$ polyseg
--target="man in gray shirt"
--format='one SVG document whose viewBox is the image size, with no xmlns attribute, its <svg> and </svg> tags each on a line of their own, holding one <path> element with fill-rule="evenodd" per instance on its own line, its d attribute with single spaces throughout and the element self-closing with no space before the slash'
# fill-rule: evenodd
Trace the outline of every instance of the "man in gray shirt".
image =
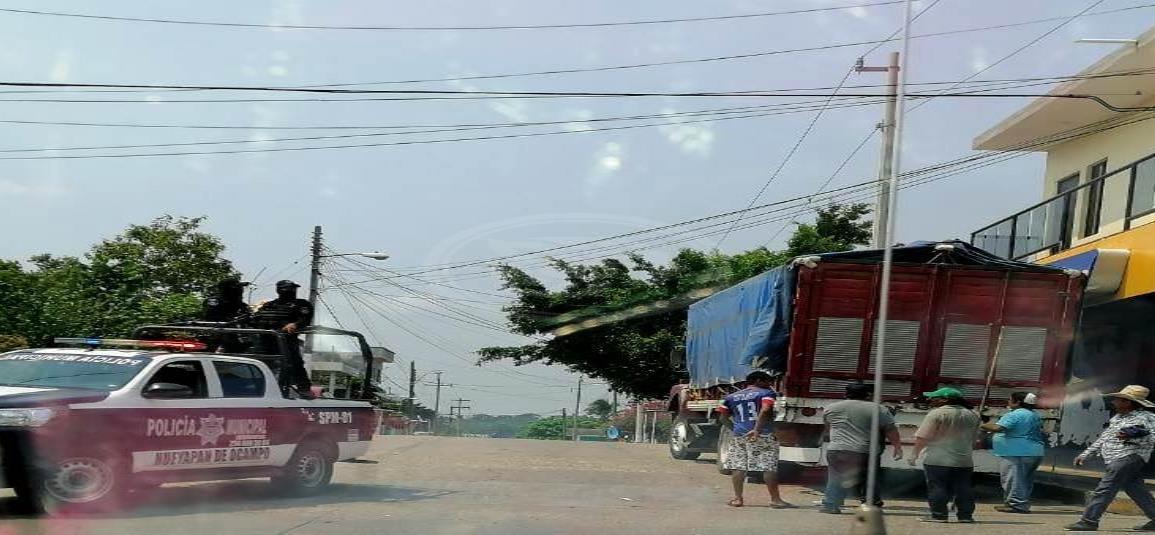
<svg viewBox="0 0 1155 535">
<path fill-rule="evenodd" d="M 878 414 L 879 428 L 892 446 L 894 459 L 899 460 L 903 455 L 900 438 L 889 410 L 870 401 L 872 386 L 860 383 L 852 383 L 847 386 L 846 395 L 848 399 L 834 403 L 826 408 L 823 416 L 829 442 L 826 449 L 827 469 L 827 483 L 824 497 L 819 512 L 839 515 L 847 489 L 855 489 L 861 500 L 865 503 L 866 479 L 874 414 Z M 880 481 L 876 477 L 874 488 L 875 505 L 881 506 Z"/>
<path fill-rule="evenodd" d="M 947 522 L 949 501 L 953 500 L 957 509 L 958 522 L 974 523 L 975 499 L 972 486 L 973 462 L 973 446 L 981 421 L 965 400 L 962 392 L 954 388 L 945 387 L 923 394 L 934 408 L 928 412 L 915 435 L 916 443 L 909 462 L 913 466 L 924 449 L 927 453 L 924 464 L 931 515 L 920 520 L 927 522 Z"/>
</svg>

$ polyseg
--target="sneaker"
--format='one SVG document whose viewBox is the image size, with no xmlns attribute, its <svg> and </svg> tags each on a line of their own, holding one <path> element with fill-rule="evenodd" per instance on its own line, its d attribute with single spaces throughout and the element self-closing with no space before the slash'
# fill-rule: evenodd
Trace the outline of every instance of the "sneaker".
<svg viewBox="0 0 1155 535">
<path fill-rule="evenodd" d="M 1134 527 L 1132 531 L 1155 531 L 1155 519 L 1144 524 Z"/>
<path fill-rule="evenodd" d="M 919 522 L 930 523 L 947 523 L 948 519 L 944 517 L 927 516 L 929 517 L 923 517 L 919 518 Z"/>
<path fill-rule="evenodd" d="M 998 506 L 994 507 L 994 511 L 1005 513 L 1026 514 L 1030 514 L 1030 511 L 1016 508 L 1009 506 Z"/>
<path fill-rule="evenodd" d="M 957 521 L 958 523 L 973 524 L 977 522 L 973 519 L 975 518 L 965 517 L 967 518 L 958 518 Z"/>
<path fill-rule="evenodd" d="M 1078 522 L 1066 526 L 1063 528 L 1067 531 L 1098 531 L 1098 523 L 1092 523 L 1082 520 Z"/>
<path fill-rule="evenodd" d="M 825 514 L 832 514 L 836 515 L 838 514 L 842 514 L 841 510 L 836 508 L 820 507 L 817 510 L 817 512 Z"/>
</svg>

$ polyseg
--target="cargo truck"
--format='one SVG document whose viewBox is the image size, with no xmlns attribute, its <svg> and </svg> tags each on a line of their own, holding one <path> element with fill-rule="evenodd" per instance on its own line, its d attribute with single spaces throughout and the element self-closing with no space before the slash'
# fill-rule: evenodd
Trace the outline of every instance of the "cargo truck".
<svg viewBox="0 0 1155 535">
<path fill-rule="evenodd" d="M 823 409 L 843 397 L 847 383 L 861 381 L 873 384 L 882 251 L 868 250 L 803 257 L 697 301 L 689 307 L 685 352 L 672 358 L 684 364 L 690 380 L 672 388 L 667 407 L 673 415 L 669 446 L 674 459 L 695 459 L 702 453 L 719 452 L 719 470 L 732 433 L 719 427 L 716 409 L 724 395 L 742 388 L 741 379 L 753 369 L 764 369 L 774 375 L 780 398 L 776 405 L 775 434 L 782 445 L 781 460 L 798 465 L 823 465 Z M 1072 336 L 1077 324 L 1085 278 L 1081 272 L 1003 260 L 958 240 L 897 247 L 894 252 L 889 315 L 886 325 L 883 400 L 895 417 L 906 450 L 913 446 L 913 434 L 928 409 L 920 394 L 946 385 L 960 388 L 972 404 L 987 406 L 986 415 L 997 417 L 1006 409 L 1003 402 L 1012 391 L 1036 392 L 1046 428 L 1051 431 L 1059 420 Z M 997 472 L 997 462 L 986 450 L 976 450 L 976 472 Z M 906 462 L 895 462 L 885 455 L 883 467 L 910 469 Z"/>
</svg>

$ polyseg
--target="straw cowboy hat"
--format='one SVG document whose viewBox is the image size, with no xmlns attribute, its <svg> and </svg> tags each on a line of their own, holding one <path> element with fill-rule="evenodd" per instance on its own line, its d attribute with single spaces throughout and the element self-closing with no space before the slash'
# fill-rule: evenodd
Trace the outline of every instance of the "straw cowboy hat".
<svg viewBox="0 0 1155 535">
<path fill-rule="evenodd" d="M 1126 399 L 1148 408 L 1155 407 L 1155 404 L 1147 399 L 1150 393 L 1149 388 L 1138 385 L 1128 385 L 1118 392 L 1106 394 L 1107 397 L 1114 397 Z"/>
</svg>

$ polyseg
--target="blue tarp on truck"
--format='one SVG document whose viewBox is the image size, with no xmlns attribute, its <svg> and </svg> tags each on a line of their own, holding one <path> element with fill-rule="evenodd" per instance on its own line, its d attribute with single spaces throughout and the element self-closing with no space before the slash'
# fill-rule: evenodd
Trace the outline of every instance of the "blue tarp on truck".
<svg viewBox="0 0 1155 535">
<path fill-rule="evenodd" d="M 690 306 L 688 313 L 686 350 L 687 366 L 693 387 L 702 387 L 731 383 L 741 380 L 753 369 L 752 365 L 762 356 L 785 356 L 788 344 L 795 274 L 792 264 L 773 269 L 715 294 Z"/>
<path fill-rule="evenodd" d="M 760 369 L 785 372 L 793 313 L 793 303 L 798 267 L 792 262 L 751 278 L 692 304 L 687 312 L 686 363 L 692 387 L 699 388 L 741 381 L 757 364 Z M 1002 259 L 961 241 L 919 242 L 893 249 L 895 263 L 939 263 L 955 265 L 990 266 L 1011 270 L 1052 272 L 1063 271 L 1055 268 Z M 819 255 L 807 259 L 819 262 L 881 263 L 882 250 L 859 250 Z"/>
</svg>

